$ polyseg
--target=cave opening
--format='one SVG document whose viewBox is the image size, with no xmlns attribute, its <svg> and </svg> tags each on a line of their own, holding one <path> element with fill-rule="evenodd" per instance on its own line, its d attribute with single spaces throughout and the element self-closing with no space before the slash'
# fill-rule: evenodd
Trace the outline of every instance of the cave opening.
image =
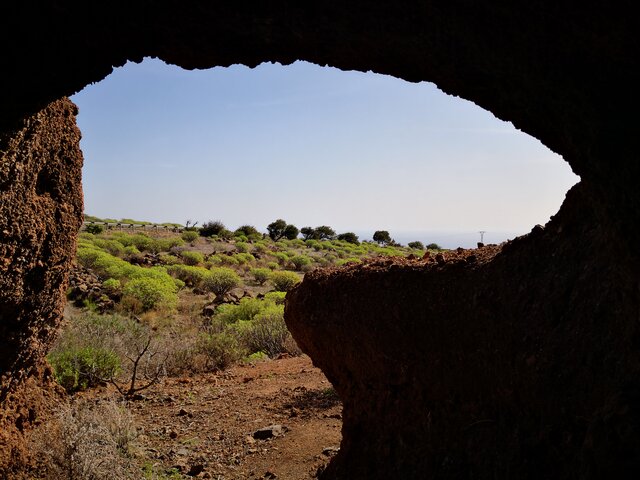
<svg viewBox="0 0 640 480">
<path fill-rule="evenodd" d="M 232 218 L 230 226 L 258 225 L 263 232 L 269 220 L 284 217 L 299 225 L 338 225 L 337 232 L 352 231 L 368 241 L 377 225 L 386 226 L 398 217 L 439 222 L 436 229 L 424 228 L 424 223 L 401 224 L 389 229 L 397 242 L 405 245 L 412 240 L 437 243 L 446 249 L 474 246 L 483 227 L 488 243 L 498 243 L 529 231 L 532 225 L 547 222 L 575 178 L 563 160 L 532 139 L 469 102 L 444 95 L 429 84 L 415 85 L 388 77 L 330 70 L 309 64 L 263 65 L 251 70 L 241 67 L 217 70 L 230 78 L 214 80 L 203 72 L 186 72 L 147 60 L 139 65 L 132 64 L 72 98 L 80 107 L 78 122 L 83 133 L 85 212 L 96 214 L 96 225 L 110 224 L 104 233 L 81 233 L 78 245 L 81 270 L 72 271 L 68 315 L 72 324 L 54 348 L 53 364 L 64 349 L 87 348 L 85 335 L 114 349 L 139 348 L 139 324 L 165 336 L 152 345 L 148 353 L 176 357 L 161 367 L 169 377 L 144 392 L 129 392 L 140 400 L 135 417 L 163 419 L 178 412 L 171 427 L 152 420 L 145 423 L 147 449 L 166 449 L 166 437 L 193 445 L 178 455 L 183 473 L 190 469 L 197 456 L 219 457 L 227 435 L 237 452 L 219 469 L 226 470 L 241 458 L 244 466 L 267 468 L 266 460 L 252 461 L 256 442 L 246 422 L 274 425 L 283 421 L 296 426 L 286 439 L 290 453 L 279 466 L 294 476 L 314 466 L 314 448 L 333 456 L 338 449 L 341 412 L 338 397 L 320 371 L 294 357 L 300 353 L 292 339 L 280 339 L 280 350 L 264 351 L 255 346 L 239 355 L 232 350 L 249 336 L 244 332 L 234 338 L 220 323 L 249 322 L 283 314 L 281 298 L 269 297 L 271 285 L 251 276 L 256 269 L 292 270 L 302 274 L 317 266 L 341 265 L 359 257 L 352 249 L 328 254 L 315 243 L 307 255 L 305 241 L 277 247 L 290 254 L 288 260 L 272 254 L 261 238 L 239 235 L 171 244 L 171 239 L 181 237 L 131 219 L 173 224 L 179 231 L 185 219 Z M 142 295 L 133 295 L 126 273 L 118 278 L 120 265 L 103 265 L 114 260 L 95 257 L 96 248 L 136 266 L 165 269 L 181 283 L 176 306 L 146 308 Z M 182 271 L 176 265 L 199 269 L 231 268 L 239 274 L 240 284 L 219 304 L 192 271 Z M 199 81 L 224 92 L 211 103 L 212 90 L 200 91 L 198 101 L 179 92 L 194 91 L 183 79 L 200 75 Z M 138 387 L 153 378 L 159 367 L 143 355 L 141 365 L 151 370 L 138 378 Z M 220 408 L 233 408 L 236 422 L 216 424 L 205 417 L 221 418 Z M 169 452 L 155 458 L 166 472 L 177 456 Z M 226 377 L 208 372 L 230 367 L 241 359 L 244 363 Z M 150 77 L 171 76 L 170 87 L 154 85 Z M 233 392 L 232 399 L 212 408 L 224 389 Z M 281 367 L 255 361 L 285 355 Z M 198 424 L 199 434 L 185 435 L 185 424 Z M 100 399 L 117 393 L 102 382 Z M 124 337 L 104 325 L 136 331 Z M 295 418 L 320 416 L 301 428 Z M 435 104 L 436 119 L 419 116 Z M 463 224 L 475 216 L 483 218 L 465 230 Z M 296 265 L 293 257 L 306 257 L 311 263 Z M 362 95 L 356 107 L 344 99 Z M 333 76 L 351 76 L 343 86 Z M 197 145 L 196 137 L 208 138 L 209 144 Z M 216 124 L 204 123 L 203 116 L 216 118 Z M 415 147 L 435 142 L 434 150 Z M 180 105 L 201 108 L 194 114 Z M 241 393 L 252 398 L 241 406 Z M 194 380 L 184 380 L 185 375 L 201 375 Z M 273 110 L 288 104 L 278 116 Z M 125 317 L 133 317 L 138 325 L 131 325 Z M 405 90 L 390 85 L 400 81 Z M 374 249 L 366 253 L 390 254 Z M 491 215 L 502 218 L 490 224 Z M 127 75 L 135 79 L 127 86 Z M 543 204 L 544 208 L 523 208 Z"/>
</svg>

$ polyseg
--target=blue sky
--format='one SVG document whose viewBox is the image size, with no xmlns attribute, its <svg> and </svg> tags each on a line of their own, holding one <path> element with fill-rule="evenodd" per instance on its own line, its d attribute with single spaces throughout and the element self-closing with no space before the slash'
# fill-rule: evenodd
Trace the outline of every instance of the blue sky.
<svg viewBox="0 0 640 480">
<path fill-rule="evenodd" d="M 400 232 L 439 232 L 443 235 L 484 230 L 504 235 L 528 232 L 536 223 L 545 223 L 558 209 L 568 188 L 579 180 L 564 161 L 537 141 L 468 101 L 446 95 L 429 83 L 412 84 L 395 78 L 371 73 L 347 72 L 297 61 L 294 65 L 264 64 L 254 69 L 240 66 L 189 72 L 149 58 L 140 64 L 129 63 L 98 84 L 91 85 L 72 97 L 81 109 L 77 120 L 83 134 L 85 211 L 98 216 L 184 223 L 188 219 L 202 221 L 220 219 L 231 229 L 247 222 L 261 229 L 278 217 L 300 226 L 328 224 L 340 231 L 366 232 L 378 229 Z"/>
</svg>

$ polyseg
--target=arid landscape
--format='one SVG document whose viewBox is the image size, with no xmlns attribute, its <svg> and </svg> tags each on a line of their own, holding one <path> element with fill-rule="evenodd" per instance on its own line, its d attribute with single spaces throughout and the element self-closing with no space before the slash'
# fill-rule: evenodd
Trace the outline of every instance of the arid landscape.
<svg viewBox="0 0 640 480">
<path fill-rule="evenodd" d="M 31 434 L 32 469 L 29 478 L 58 478 L 71 473 L 79 478 L 97 478 L 117 471 L 118 478 L 314 479 L 339 450 L 342 424 L 341 403 L 330 382 L 299 349 L 287 330 L 283 317 L 285 292 L 295 286 L 307 271 L 393 258 L 436 262 L 448 254 L 433 243 L 428 250 L 418 241 L 411 248 L 400 246 L 384 231 L 376 232 L 375 241 L 361 243 L 353 233 L 338 235 L 329 227 L 305 228 L 300 239 L 296 227 L 274 222 L 264 234 L 247 224 L 231 233 L 221 222 L 210 222 L 202 228 L 107 221 L 90 217 L 80 235 L 76 265 L 71 273 L 64 327 L 49 356 L 60 399 L 49 421 L 42 422 Z"/>
</svg>

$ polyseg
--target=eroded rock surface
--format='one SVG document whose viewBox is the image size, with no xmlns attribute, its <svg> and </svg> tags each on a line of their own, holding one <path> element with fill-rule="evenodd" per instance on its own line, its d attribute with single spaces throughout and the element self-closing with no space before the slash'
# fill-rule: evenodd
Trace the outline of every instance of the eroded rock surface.
<svg viewBox="0 0 640 480">
<path fill-rule="evenodd" d="M 312 275 L 294 292 L 287 308 L 287 319 L 297 338 L 335 384 L 345 402 L 344 443 L 326 478 L 533 478 L 618 478 L 637 471 L 638 333 L 640 189 L 637 144 L 639 21 L 633 2 L 446 1 L 257 2 L 172 2 L 96 3 L 79 8 L 75 2 L 10 3 L 3 7 L 2 19 L 13 28 L 0 29 L 2 56 L 0 135 L 0 334 L 5 342 L 0 353 L 0 401 L 10 424 L 16 418 L 6 400 L 7 392 L 38 365 L 54 333 L 81 212 L 79 135 L 73 121 L 74 108 L 66 101 L 50 103 L 108 75 L 114 67 L 149 55 L 191 69 L 243 63 L 252 67 L 264 61 L 292 62 L 299 59 L 343 68 L 384 73 L 411 81 L 433 81 L 445 92 L 467 98 L 532 135 L 563 156 L 583 181 L 551 224 L 495 252 L 476 253 L 476 260 L 419 262 L 347 268 L 339 272 Z"/>
<path fill-rule="evenodd" d="M 42 365 L 43 359 L 55 335 L 63 311 L 68 272 L 74 256 L 76 235 L 82 221 L 83 205 L 81 182 L 82 153 L 79 148 L 80 133 L 75 123 L 76 106 L 66 98 L 52 103 L 42 111 L 25 119 L 21 127 L 16 131 L 0 136 L 0 269 L 0 381 L 0 404 L 4 407 L 0 419 L 0 478 L 8 456 L 16 461 L 15 445 L 5 441 L 11 432 L 23 430 L 38 417 L 37 401 L 30 410 L 15 390 L 26 377 L 35 373 L 41 381 L 33 385 L 48 385 L 50 371 Z M 32 386 L 28 398 L 37 398 Z M 22 409 L 30 411 L 26 416 Z"/>
</svg>

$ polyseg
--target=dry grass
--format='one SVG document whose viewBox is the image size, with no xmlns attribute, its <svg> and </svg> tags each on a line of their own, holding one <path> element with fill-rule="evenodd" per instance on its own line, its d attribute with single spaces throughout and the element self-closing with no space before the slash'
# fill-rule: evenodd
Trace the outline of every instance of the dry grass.
<svg viewBox="0 0 640 480">
<path fill-rule="evenodd" d="M 137 478 L 132 466 L 131 453 L 132 445 L 137 435 L 132 416 L 124 404 L 113 401 L 108 401 L 97 404 L 90 402 L 79 402 L 74 405 L 63 405 L 54 418 L 35 432 L 31 440 L 31 451 L 37 459 L 39 470 L 36 478 L 45 479 L 92 480 Z"/>
</svg>

